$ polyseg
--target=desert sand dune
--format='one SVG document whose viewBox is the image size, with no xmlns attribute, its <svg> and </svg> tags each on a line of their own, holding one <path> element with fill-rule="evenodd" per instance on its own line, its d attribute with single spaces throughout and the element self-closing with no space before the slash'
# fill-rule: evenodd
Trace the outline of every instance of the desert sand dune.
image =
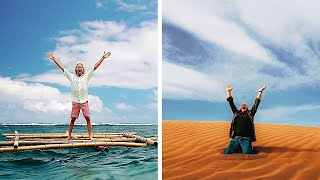
<svg viewBox="0 0 320 180">
<path fill-rule="evenodd" d="M 315 180 L 320 179 L 320 128 L 306 127 L 285 125 L 263 124 L 256 124 L 256 129 L 257 141 L 252 144 L 257 154 L 246 155 L 242 154 L 223 155 L 224 151 L 230 141 L 228 135 L 230 123 L 224 122 L 180 121 L 163 121 L 163 179 L 292 179 Z"/>
</svg>

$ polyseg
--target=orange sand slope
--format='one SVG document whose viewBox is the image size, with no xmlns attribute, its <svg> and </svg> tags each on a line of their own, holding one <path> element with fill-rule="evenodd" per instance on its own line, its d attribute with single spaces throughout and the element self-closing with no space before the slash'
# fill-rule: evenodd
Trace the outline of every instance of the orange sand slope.
<svg viewBox="0 0 320 180">
<path fill-rule="evenodd" d="M 230 141 L 228 135 L 230 123 L 222 122 L 203 122 L 181 121 L 163 121 L 163 179 L 298 179 L 307 180 L 320 179 L 320 128 L 304 127 L 284 125 L 256 124 L 256 129 L 257 141 L 252 144 L 258 154 L 246 155 L 240 154 L 224 155 L 223 153 Z"/>
</svg>

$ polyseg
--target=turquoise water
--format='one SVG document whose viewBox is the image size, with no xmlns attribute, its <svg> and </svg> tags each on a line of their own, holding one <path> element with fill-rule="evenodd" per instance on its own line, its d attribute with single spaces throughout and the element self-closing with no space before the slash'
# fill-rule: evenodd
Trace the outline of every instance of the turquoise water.
<svg viewBox="0 0 320 180">
<path fill-rule="evenodd" d="M 145 147 L 109 147 L 109 151 L 100 152 L 92 148 L 82 148 L 26 151 L 5 153 L 0 153 L 0 179 L 87 179 L 151 179 L 149 180 L 157 179 L 158 171 L 158 150 L 156 146 L 147 146 Z M 97 125 L 93 127 L 94 133 L 103 132 L 137 132 L 139 136 L 150 137 L 157 137 L 157 125 Z M 64 133 L 68 127 L 67 125 L 48 126 L 8 126 L 0 125 L 0 133 L 12 133 L 16 130 L 20 133 Z M 73 133 L 87 133 L 86 126 L 75 126 Z M 0 140 L 3 141 L 6 139 L 1 136 Z"/>
</svg>

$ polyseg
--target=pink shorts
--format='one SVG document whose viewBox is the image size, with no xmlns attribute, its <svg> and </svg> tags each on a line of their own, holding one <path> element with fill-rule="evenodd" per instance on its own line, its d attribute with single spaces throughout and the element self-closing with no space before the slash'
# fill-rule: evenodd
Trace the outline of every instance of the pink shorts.
<svg viewBox="0 0 320 180">
<path fill-rule="evenodd" d="M 84 117 L 90 117 L 90 113 L 89 108 L 88 101 L 87 101 L 83 103 L 77 103 L 73 101 L 72 103 L 72 107 L 71 118 L 75 118 L 77 119 L 79 117 L 80 109 L 82 110 Z"/>
</svg>

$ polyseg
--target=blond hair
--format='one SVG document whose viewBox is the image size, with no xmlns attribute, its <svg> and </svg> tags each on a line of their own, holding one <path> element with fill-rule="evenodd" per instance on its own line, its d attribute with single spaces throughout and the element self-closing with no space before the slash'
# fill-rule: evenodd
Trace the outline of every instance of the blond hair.
<svg viewBox="0 0 320 180">
<path fill-rule="evenodd" d="M 83 63 L 79 61 L 80 62 L 77 62 L 74 69 L 75 73 L 77 73 L 76 69 L 78 64 L 81 64 L 83 68 L 83 74 L 85 74 L 86 70 L 86 69 Z"/>
</svg>

